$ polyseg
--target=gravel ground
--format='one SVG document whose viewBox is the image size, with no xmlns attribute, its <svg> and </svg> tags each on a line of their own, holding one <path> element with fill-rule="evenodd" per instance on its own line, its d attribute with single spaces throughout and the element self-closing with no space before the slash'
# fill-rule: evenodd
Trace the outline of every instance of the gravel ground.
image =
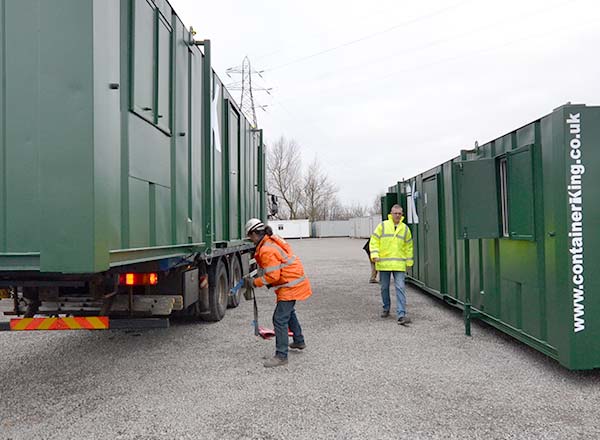
<svg viewBox="0 0 600 440">
<path fill-rule="evenodd" d="M 262 366 L 263 357 L 272 355 L 275 342 L 258 339 L 252 334 L 252 303 L 245 302 L 218 323 L 179 323 L 166 330 L 129 331 L 0 333 L 0 439 L 367 439 L 432 438 L 547 439 L 599 438 L 600 372 L 569 372 L 545 356 L 485 325 L 473 324 L 473 338 L 464 337 L 460 312 L 413 288 L 408 289 L 408 310 L 414 321 L 410 327 L 398 326 L 393 318 L 381 319 L 378 285 L 367 284 L 370 269 L 359 239 L 291 240 L 295 252 L 302 258 L 315 294 L 296 308 L 308 343 L 304 352 L 290 352 L 289 365 L 268 370 Z M 261 325 L 269 326 L 275 299 L 269 290 L 257 290 Z"/>
</svg>

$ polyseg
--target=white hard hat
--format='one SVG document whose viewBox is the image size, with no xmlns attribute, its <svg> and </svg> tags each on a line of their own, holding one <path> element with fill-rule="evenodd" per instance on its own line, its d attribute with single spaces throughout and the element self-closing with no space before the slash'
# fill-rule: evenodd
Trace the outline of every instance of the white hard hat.
<svg viewBox="0 0 600 440">
<path fill-rule="evenodd" d="M 245 229 L 246 236 L 247 236 L 252 232 L 254 232 L 265 229 L 265 226 L 263 222 L 259 219 L 255 218 L 251 218 L 246 222 Z"/>
</svg>

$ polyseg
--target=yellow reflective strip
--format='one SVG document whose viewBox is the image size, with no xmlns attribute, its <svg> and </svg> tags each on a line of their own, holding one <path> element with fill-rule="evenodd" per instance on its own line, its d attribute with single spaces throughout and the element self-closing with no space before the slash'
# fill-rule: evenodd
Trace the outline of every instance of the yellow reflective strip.
<svg viewBox="0 0 600 440">
<path fill-rule="evenodd" d="M 46 330 L 58 319 L 54 318 L 46 318 L 38 325 L 37 329 L 40 330 Z"/>
<path fill-rule="evenodd" d="M 64 317 L 63 319 L 62 317 L 63 324 L 64 323 L 71 329 L 81 329 L 81 327 L 80 325 L 74 318 L 70 317 Z"/>
<path fill-rule="evenodd" d="M 24 318 L 20 320 L 14 325 L 13 330 L 23 330 L 32 322 L 33 318 Z"/>
<path fill-rule="evenodd" d="M 109 328 L 101 320 L 96 317 L 88 317 L 87 319 L 90 324 L 96 329 L 104 329 Z"/>
</svg>

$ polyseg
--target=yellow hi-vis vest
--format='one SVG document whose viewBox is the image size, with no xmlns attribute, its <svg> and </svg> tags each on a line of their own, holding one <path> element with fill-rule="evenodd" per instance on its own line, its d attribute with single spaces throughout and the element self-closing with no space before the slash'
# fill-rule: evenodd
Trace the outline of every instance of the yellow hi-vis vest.
<svg viewBox="0 0 600 440">
<path fill-rule="evenodd" d="M 388 220 L 384 221 L 377 226 L 370 239 L 370 259 L 379 258 L 376 264 L 376 270 L 381 271 L 406 271 L 406 268 L 413 266 L 413 244 L 411 231 L 407 225 L 403 223 L 403 216 L 398 225 L 394 225 L 391 215 L 388 215 Z"/>
</svg>

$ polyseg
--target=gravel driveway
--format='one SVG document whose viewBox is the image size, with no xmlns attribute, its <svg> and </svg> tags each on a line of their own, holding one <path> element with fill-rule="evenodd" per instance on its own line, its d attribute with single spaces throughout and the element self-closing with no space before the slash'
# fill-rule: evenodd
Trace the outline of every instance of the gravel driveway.
<svg viewBox="0 0 600 440">
<path fill-rule="evenodd" d="M 315 239 L 289 241 L 304 263 L 315 293 L 297 308 L 308 346 L 303 352 L 291 352 L 288 366 L 265 370 L 262 357 L 274 354 L 274 341 L 264 341 L 253 336 L 251 302 L 244 302 L 218 323 L 176 323 L 166 330 L 74 332 L 0 332 L 0 439 L 399 439 L 404 438 L 559 439 L 600 438 L 600 371 L 570 372 L 545 356 L 485 325 L 473 324 L 473 338 L 465 337 L 460 312 L 411 287 L 408 292 L 408 310 L 414 322 L 410 327 L 398 326 L 393 318 L 380 319 L 379 285 L 367 284 L 370 270 L 361 239 Z M 257 290 L 261 325 L 269 326 L 275 298 L 271 291 Z"/>
</svg>

